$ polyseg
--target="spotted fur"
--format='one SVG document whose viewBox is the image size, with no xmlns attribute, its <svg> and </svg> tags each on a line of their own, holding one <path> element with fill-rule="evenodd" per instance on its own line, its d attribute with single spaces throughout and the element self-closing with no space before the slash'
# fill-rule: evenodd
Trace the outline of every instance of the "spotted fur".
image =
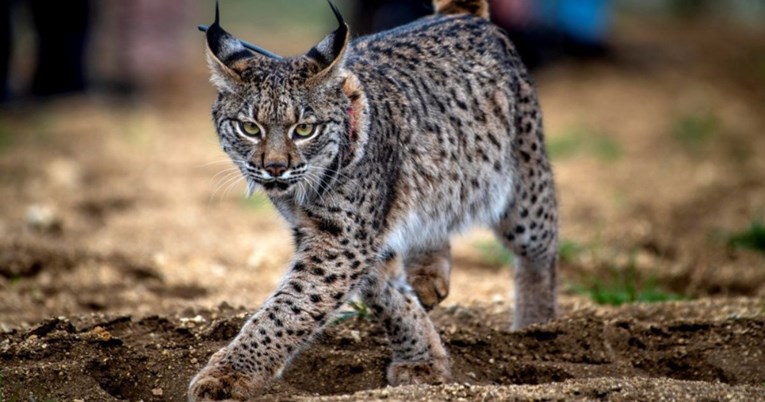
<svg viewBox="0 0 765 402">
<path fill-rule="evenodd" d="M 253 188 L 261 187 L 292 227 L 296 253 L 286 275 L 272 296 L 248 320 L 236 338 L 216 354 L 191 382 L 189 400 L 246 399 L 257 395 L 318 332 L 353 293 L 361 296 L 385 328 L 393 354 L 387 377 L 392 385 L 450 381 L 450 360 L 425 310 L 447 295 L 451 265 L 449 238 L 453 234 L 476 225 L 490 226 L 505 245 L 516 254 L 514 328 L 549 320 L 556 314 L 555 287 L 557 236 L 557 210 L 553 179 L 543 140 L 542 117 L 532 83 L 511 44 L 499 28 L 472 12 L 447 15 L 448 7 L 485 2 L 436 2 L 440 13 L 387 32 L 350 41 L 344 24 L 305 55 L 276 60 L 249 52 L 215 23 L 208 32 L 208 56 L 218 94 L 212 114 L 223 147 Z M 312 124 L 316 131 L 307 139 L 294 134 L 298 124 Z M 246 136 L 242 131 L 244 121 L 251 132 L 260 127 L 260 136 Z"/>
</svg>

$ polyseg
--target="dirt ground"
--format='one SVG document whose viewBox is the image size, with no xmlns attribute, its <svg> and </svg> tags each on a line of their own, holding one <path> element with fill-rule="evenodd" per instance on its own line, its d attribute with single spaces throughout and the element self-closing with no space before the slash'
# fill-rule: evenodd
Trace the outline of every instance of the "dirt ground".
<svg viewBox="0 0 765 402">
<path fill-rule="evenodd" d="M 617 309 L 582 308 L 566 304 L 559 322 L 510 333 L 508 307 L 504 301 L 475 307 L 451 306 L 432 313 L 453 361 L 456 383 L 439 387 L 385 388 L 384 371 L 388 358 L 383 330 L 370 321 L 358 317 L 333 326 L 311 347 L 299 356 L 263 400 L 292 400 L 322 395 L 324 400 L 399 399 L 403 400 L 466 399 L 474 400 L 543 399 L 695 399 L 701 395 L 708 400 L 753 400 L 765 398 L 761 385 L 765 363 L 765 325 L 760 304 L 744 298 L 649 305 L 638 305 Z M 235 335 L 246 314 L 243 310 L 225 307 L 212 310 L 200 309 L 178 314 L 151 315 L 138 319 L 128 315 L 84 315 L 47 319 L 29 330 L 11 332 L 0 345 L 0 357 L 4 364 L 3 376 L 5 396 L 33 394 L 40 400 L 78 399 L 87 400 L 183 400 L 188 379 L 205 359 Z"/>
<path fill-rule="evenodd" d="M 561 315 L 558 321 L 510 333 L 512 287 L 510 268 L 483 230 L 456 238 L 452 295 L 431 314 L 453 359 L 455 383 L 439 386 L 386 388 L 383 371 L 389 359 L 381 329 L 361 313 L 333 325 L 295 360 L 262 400 L 765 400 L 765 253 L 731 246 L 726 240 L 765 214 L 765 69 L 765 34 L 747 29 L 689 22 L 685 26 L 623 21 L 615 60 L 576 64 L 565 63 L 540 72 L 538 79 L 562 207 Z M 189 379 L 218 348 L 234 337 L 242 321 L 273 289 L 291 256 L 291 241 L 287 229 L 263 197 L 244 201 L 243 186 L 218 148 L 207 110 L 212 99 L 201 60 L 187 82 L 134 102 L 93 96 L 8 108 L 0 114 L 0 401 L 183 400 Z M 638 282 L 682 300 L 655 304 L 635 303 L 614 307 L 597 306 L 581 289 L 584 285 L 621 275 L 627 268 Z"/>
</svg>

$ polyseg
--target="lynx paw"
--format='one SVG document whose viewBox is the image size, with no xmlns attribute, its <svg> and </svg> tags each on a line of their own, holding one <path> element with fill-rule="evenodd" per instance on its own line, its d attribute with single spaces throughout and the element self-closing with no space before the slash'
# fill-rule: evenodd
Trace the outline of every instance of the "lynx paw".
<svg viewBox="0 0 765 402">
<path fill-rule="evenodd" d="M 428 274 L 424 272 L 418 275 L 412 276 L 409 279 L 410 285 L 415 292 L 422 306 L 428 311 L 432 309 L 447 297 L 449 293 L 449 282 L 447 278 L 433 274 Z"/>
<path fill-rule="evenodd" d="M 451 266 L 450 250 L 446 249 L 417 256 L 407 262 L 407 272 L 408 282 L 417 295 L 421 304 L 426 310 L 430 310 L 446 298 L 449 293 L 449 289 Z"/>
<path fill-rule="evenodd" d="M 190 402 L 205 401 L 244 401 L 256 396 L 256 393 L 262 388 L 262 384 L 252 376 L 235 370 L 227 363 L 223 361 L 228 349 L 224 348 L 214 354 L 207 365 L 193 378 L 189 387 L 188 398 Z"/>
<path fill-rule="evenodd" d="M 394 362 L 388 367 L 387 377 L 389 384 L 394 386 L 403 385 L 426 384 L 442 384 L 451 380 L 451 369 L 449 360 L 448 359 L 436 359 L 427 361 L 407 362 Z"/>
</svg>

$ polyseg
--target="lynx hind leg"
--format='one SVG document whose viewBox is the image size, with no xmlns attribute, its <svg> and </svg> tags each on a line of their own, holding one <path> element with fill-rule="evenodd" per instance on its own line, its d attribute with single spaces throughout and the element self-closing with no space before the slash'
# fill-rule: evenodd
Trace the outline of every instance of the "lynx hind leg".
<svg viewBox="0 0 765 402">
<path fill-rule="evenodd" d="M 557 226 L 555 222 L 555 207 L 553 202 L 539 200 L 535 203 L 529 202 L 533 199 L 538 199 L 538 194 L 528 197 L 510 210 L 495 228 L 495 233 L 504 245 L 514 253 L 515 259 L 513 274 L 514 288 L 514 302 L 513 329 L 519 329 L 535 323 L 543 323 L 555 318 L 557 310 L 556 291 L 557 249 Z"/>
<path fill-rule="evenodd" d="M 392 361 L 387 371 L 387 379 L 390 385 L 431 384 L 445 383 L 451 379 L 451 367 L 449 358 L 437 332 L 426 311 L 420 304 L 416 296 L 403 277 L 400 259 L 390 256 L 379 271 L 380 276 L 368 278 L 362 297 L 385 329 L 392 352 Z"/>
<path fill-rule="evenodd" d="M 426 310 L 430 310 L 446 298 L 449 294 L 450 282 L 450 276 L 452 267 L 451 248 L 448 242 L 438 249 L 416 252 L 407 257 L 404 263 L 406 270 L 407 279 L 417 296 L 421 304 Z"/>
<path fill-rule="evenodd" d="M 517 256 L 513 274 L 514 282 L 514 305 L 513 328 L 518 329 L 531 324 L 549 321 L 555 317 L 557 308 L 556 293 L 556 284 L 558 229 L 557 223 L 558 211 L 552 172 L 546 153 L 540 109 L 533 86 L 527 77 L 521 77 L 517 109 L 515 120 L 518 132 L 512 147 L 512 155 L 517 164 L 513 197 L 510 205 L 494 228 L 498 238 Z"/>
</svg>

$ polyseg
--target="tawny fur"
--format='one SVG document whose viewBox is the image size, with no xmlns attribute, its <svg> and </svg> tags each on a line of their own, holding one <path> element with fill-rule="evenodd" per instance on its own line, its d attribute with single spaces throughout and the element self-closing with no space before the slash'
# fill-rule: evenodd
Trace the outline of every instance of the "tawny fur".
<svg viewBox="0 0 765 402">
<path fill-rule="evenodd" d="M 437 13 L 444 15 L 463 14 L 470 14 L 478 16 L 482 18 L 489 19 L 490 13 L 488 0 L 435 0 L 434 5 Z"/>
</svg>

